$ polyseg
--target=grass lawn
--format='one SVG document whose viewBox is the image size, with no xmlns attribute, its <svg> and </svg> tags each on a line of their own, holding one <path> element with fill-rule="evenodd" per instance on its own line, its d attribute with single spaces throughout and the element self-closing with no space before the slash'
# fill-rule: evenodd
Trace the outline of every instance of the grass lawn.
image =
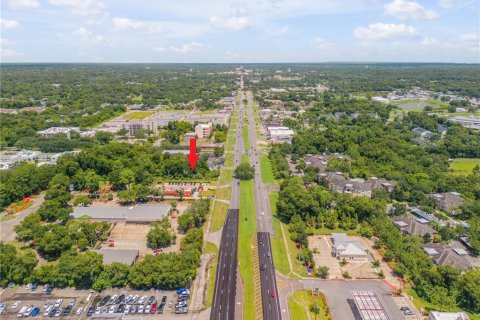
<svg viewBox="0 0 480 320">
<path fill-rule="evenodd" d="M 262 182 L 266 184 L 274 184 L 275 180 L 273 175 L 272 168 L 270 160 L 267 155 L 262 155 L 260 158 L 260 162 L 261 174 Z"/>
<path fill-rule="evenodd" d="M 253 253 L 251 245 L 252 238 L 256 233 L 256 227 L 254 201 L 254 187 L 253 180 L 241 181 L 240 188 L 240 206 L 239 229 L 238 256 L 240 271 L 244 284 L 244 292 L 243 315 L 243 319 L 255 319 L 254 302 L 254 284 Z"/>
<path fill-rule="evenodd" d="M 216 277 L 216 273 L 218 257 L 218 249 L 215 244 L 211 243 L 212 242 L 207 242 L 206 245 L 205 254 L 211 254 L 213 253 L 215 255 L 213 259 L 210 263 L 209 273 L 208 278 L 208 289 L 205 303 L 207 308 L 211 306 L 213 301 L 214 290 Z"/>
<path fill-rule="evenodd" d="M 228 159 L 230 160 L 226 160 L 224 164 L 225 167 L 233 167 L 234 163 L 233 159 Z"/>
<path fill-rule="evenodd" d="M 235 138 L 233 135 L 231 138 L 230 136 L 227 140 L 227 144 L 230 145 L 234 145 L 235 143 Z"/>
<path fill-rule="evenodd" d="M 297 257 L 300 250 L 297 248 L 295 243 L 291 239 L 287 224 L 283 224 L 283 229 L 287 243 L 289 251 L 290 259 L 292 263 L 292 267 L 293 269 L 292 271 L 302 276 L 308 276 L 307 273 L 306 267 L 302 265 L 302 263 L 298 261 Z"/>
<path fill-rule="evenodd" d="M 276 215 L 276 204 L 278 200 L 278 192 L 270 192 L 270 203 L 272 210 L 273 218 L 273 222 L 276 236 L 271 238 L 272 251 L 275 267 L 278 271 L 287 276 L 290 274 L 290 269 L 287 256 L 287 253 L 284 242 L 280 222 Z"/>
<path fill-rule="evenodd" d="M 231 169 L 223 169 L 221 173 L 220 179 L 220 183 L 221 185 L 226 184 L 232 182 L 233 178 L 233 170 Z"/>
<path fill-rule="evenodd" d="M 217 199 L 224 200 L 230 200 L 231 198 L 231 187 L 221 187 L 216 190 L 216 195 Z"/>
<path fill-rule="evenodd" d="M 216 201 L 215 200 L 211 225 L 211 232 L 214 232 L 219 230 L 223 225 L 227 214 L 228 208 L 228 204 L 222 202 Z"/>
<path fill-rule="evenodd" d="M 144 119 L 150 116 L 155 113 L 152 111 L 133 111 L 135 112 L 128 113 L 123 116 L 123 119 L 128 120 L 139 120 Z"/>
<path fill-rule="evenodd" d="M 310 290 L 302 290 L 294 293 L 293 296 L 288 299 L 289 303 L 290 314 L 292 319 L 308 319 L 307 312 L 309 313 L 310 319 L 325 320 L 331 319 L 324 295 L 320 291 L 319 296 L 312 296 Z M 316 304 L 320 308 L 320 312 L 317 316 L 312 312 L 309 311 L 311 304 Z"/>
<path fill-rule="evenodd" d="M 462 311 L 460 308 L 457 308 L 450 310 L 445 309 L 444 307 L 440 305 L 436 305 L 427 301 L 420 297 L 418 295 L 414 289 L 408 289 L 407 291 L 408 295 L 413 297 L 413 302 L 415 306 L 419 309 L 424 308 L 424 314 L 427 316 L 430 310 L 449 311 L 449 312 Z M 471 320 L 480 320 L 480 315 L 478 314 L 472 314 L 467 312 L 467 313 Z"/>
<path fill-rule="evenodd" d="M 473 169 L 476 165 L 480 165 L 480 159 L 474 158 L 458 158 L 453 160 L 450 164 L 450 168 L 452 169 L 452 174 L 455 175 L 467 175 L 471 174 Z"/>
<path fill-rule="evenodd" d="M 434 108 L 435 109 L 448 107 L 448 104 L 437 100 L 403 100 L 405 101 L 394 102 L 399 108 L 410 111 L 421 111 L 423 110 L 425 106 L 430 106 Z"/>
<path fill-rule="evenodd" d="M 225 149 L 227 152 L 230 151 L 232 151 L 233 153 L 234 149 L 234 146 L 232 145 L 227 145 Z"/>
<path fill-rule="evenodd" d="M 243 134 L 245 150 L 248 151 L 250 149 L 248 133 L 248 128 L 247 126 L 243 126 Z"/>
</svg>

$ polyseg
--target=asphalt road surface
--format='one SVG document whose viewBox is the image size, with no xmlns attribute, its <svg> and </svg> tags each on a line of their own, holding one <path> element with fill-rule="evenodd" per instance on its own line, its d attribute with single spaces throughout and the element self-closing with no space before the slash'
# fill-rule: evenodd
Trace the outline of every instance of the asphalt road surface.
<svg viewBox="0 0 480 320">
<path fill-rule="evenodd" d="M 278 296 L 278 292 L 276 284 L 275 271 L 270 241 L 270 234 L 267 232 L 258 232 L 257 235 L 258 247 L 258 251 L 260 267 L 261 291 L 262 300 L 263 318 L 265 320 L 280 320 L 281 318 L 280 306 Z"/>
<path fill-rule="evenodd" d="M 234 179 L 232 186 L 232 195 L 230 205 L 222 232 L 217 267 L 215 287 L 213 301 L 210 316 L 210 320 L 227 320 L 234 319 L 235 315 L 236 279 L 238 260 L 237 261 L 238 238 L 239 200 L 240 196 L 239 179 Z M 234 149 L 234 159 L 235 167 L 240 164 L 244 150 L 243 136 L 242 132 L 243 128 L 243 92 L 239 92 L 241 99 L 239 110 L 239 118 L 236 135 L 236 141 Z"/>
<path fill-rule="evenodd" d="M 257 222 L 257 233 L 258 249 L 262 299 L 263 319 L 268 320 L 281 320 L 280 306 L 276 284 L 275 269 L 272 254 L 270 239 L 270 234 L 273 233 L 273 220 L 270 207 L 268 192 L 265 192 L 265 187 L 262 182 L 260 168 L 260 154 L 257 146 L 257 142 L 253 109 L 253 98 L 250 92 L 247 93 L 248 106 L 247 111 L 249 143 L 251 148 L 248 153 L 250 164 L 255 167 L 254 186 L 255 202 L 255 206 Z"/>
<path fill-rule="evenodd" d="M 210 318 L 212 320 L 233 320 L 235 316 L 236 276 L 237 268 L 238 227 L 238 223 L 239 209 L 229 209 L 222 233 L 221 243 L 218 257 L 218 261 L 216 277 L 216 284 L 214 292 L 214 296 Z"/>
</svg>

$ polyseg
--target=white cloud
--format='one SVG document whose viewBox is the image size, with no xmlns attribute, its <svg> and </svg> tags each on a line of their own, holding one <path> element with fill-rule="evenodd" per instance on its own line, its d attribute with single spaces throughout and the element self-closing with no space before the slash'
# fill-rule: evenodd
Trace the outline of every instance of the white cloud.
<svg viewBox="0 0 480 320">
<path fill-rule="evenodd" d="M 15 58 L 23 56 L 23 54 L 14 50 L 8 49 L 2 49 L 4 48 L 0 49 L 0 55 L 2 59 L 3 59 Z"/>
<path fill-rule="evenodd" d="M 7 0 L 9 7 L 15 10 L 28 9 L 33 9 L 41 7 L 41 4 L 36 0 Z"/>
<path fill-rule="evenodd" d="M 471 34 L 463 34 L 458 37 L 458 40 L 462 42 L 469 42 L 478 43 L 480 40 L 480 39 L 479 35 L 474 33 L 469 33 Z"/>
<path fill-rule="evenodd" d="M 98 14 L 103 13 L 105 9 L 105 5 L 101 2 L 94 0 L 48 0 L 49 3 L 54 6 L 65 7 L 70 8 L 71 12 L 76 15 L 84 16 Z"/>
<path fill-rule="evenodd" d="M 0 45 L 8 45 L 12 43 L 10 40 L 4 38 L 0 38 Z"/>
<path fill-rule="evenodd" d="M 137 20 L 121 17 L 114 17 L 112 22 L 117 31 L 132 31 L 151 35 L 167 37 L 195 37 L 206 33 L 210 29 L 207 24 L 170 21 L 145 21 Z"/>
<path fill-rule="evenodd" d="M 105 43 L 106 41 L 105 37 L 104 36 L 95 34 L 89 30 L 83 27 L 81 27 L 72 32 L 72 35 L 75 36 L 79 37 L 83 41 L 95 44 Z"/>
<path fill-rule="evenodd" d="M 20 24 L 17 21 L 13 20 L 1 19 L 0 17 L 0 28 L 5 29 L 9 29 L 17 27 Z"/>
<path fill-rule="evenodd" d="M 430 20 L 438 18 L 438 14 L 434 11 L 425 9 L 423 6 L 416 2 L 403 0 L 394 0 L 394 1 L 384 6 L 385 13 L 394 17 L 400 20 Z"/>
<path fill-rule="evenodd" d="M 454 1 L 452 0 L 438 0 L 438 3 L 437 1 L 438 6 L 445 9 L 449 9 L 453 7 L 454 5 Z"/>
<path fill-rule="evenodd" d="M 238 31 L 246 29 L 251 27 L 254 25 L 252 21 L 247 17 L 243 16 L 237 16 L 225 18 L 217 16 L 211 16 L 210 21 L 211 25 L 215 27 L 215 28 L 232 30 L 234 31 Z"/>
<path fill-rule="evenodd" d="M 330 42 L 322 38 L 318 37 L 316 37 L 315 39 L 314 37 L 314 42 L 317 48 L 322 49 L 326 49 L 332 47 L 333 44 Z"/>
<path fill-rule="evenodd" d="M 414 36 L 418 34 L 414 27 L 409 25 L 401 24 L 394 24 L 374 23 L 366 27 L 357 27 L 354 31 L 354 36 L 359 39 L 364 41 L 385 40 L 393 39 L 406 38 Z"/>
<path fill-rule="evenodd" d="M 439 41 L 435 38 L 431 37 L 427 37 L 422 40 L 421 44 L 427 46 L 435 46 L 439 44 Z"/>
<path fill-rule="evenodd" d="M 167 48 L 161 47 L 153 47 L 152 49 L 156 52 L 168 52 L 166 51 L 184 54 L 192 53 L 197 51 L 203 47 L 203 44 L 198 42 L 191 42 L 189 43 L 183 44 L 182 46 L 178 47 L 171 46 Z"/>
<path fill-rule="evenodd" d="M 284 27 L 276 28 L 269 29 L 266 31 L 268 35 L 274 37 L 278 37 L 282 36 L 287 33 L 290 29 L 290 27 L 288 26 L 282 26 Z"/>
</svg>

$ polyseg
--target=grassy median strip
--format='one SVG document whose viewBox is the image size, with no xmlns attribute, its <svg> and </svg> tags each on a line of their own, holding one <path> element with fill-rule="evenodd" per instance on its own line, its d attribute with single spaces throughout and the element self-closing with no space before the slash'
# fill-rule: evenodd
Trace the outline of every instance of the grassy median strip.
<svg viewBox="0 0 480 320">
<path fill-rule="evenodd" d="M 208 289 L 206 298 L 205 305 L 207 308 L 211 306 L 212 305 L 215 285 L 216 277 L 216 273 L 218 258 L 218 250 L 217 246 L 213 243 L 211 242 L 207 242 L 205 250 L 205 254 L 214 254 L 214 257 L 210 263 L 210 266 L 208 272 Z"/>
<path fill-rule="evenodd" d="M 213 215 L 211 223 L 210 231 L 213 232 L 220 230 L 223 226 L 225 221 L 229 205 L 225 203 L 217 201 L 215 201 L 213 212 Z"/>
<path fill-rule="evenodd" d="M 250 320 L 255 318 L 254 305 L 254 285 L 253 280 L 254 276 L 253 261 L 253 253 L 251 245 L 252 238 L 256 233 L 255 211 L 254 204 L 254 184 L 252 179 L 248 181 L 241 181 L 240 188 L 240 207 L 239 230 L 238 255 L 241 276 L 242 276 L 244 287 L 243 319 Z"/>
<path fill-rule="evenodd" d="M 220 183 L 221 185 L 231 183 L 233 179 L 233 170 L 231 169 L 223 169 L 221 173 L 220 179 Z"/>
<path fill-rule="evenodd" d="M 248 133 L 248 126 L 246 125 L 244 125 L 242 131 L 243 129 L 243 134 L 245 150 L 247 151 L 250 150 L 250 147 Z"/>
<path fill-rule="evenodd" d="M 267 155 L 262 155 L 260 158 L 260 162 L 261 174 L 262 182 L 266 184 L 274 184 L 275 180 L 273 175 L 272 168 L 270 160 Z"/>
<path fill-rule="evenodd" d="M 276 204 L 278 200 L 278 192 L 270 192 L 270 205 L 272 209 L 274 227 L 276 236 L 271 238 L 271 243 L 273 256 L 275 267 L 279 272 L 287 276 L 290 274 L 290 269 L 288 261 L 287 253 L 284 242 L 280 222 L 276 215 Z"/>
</svg>

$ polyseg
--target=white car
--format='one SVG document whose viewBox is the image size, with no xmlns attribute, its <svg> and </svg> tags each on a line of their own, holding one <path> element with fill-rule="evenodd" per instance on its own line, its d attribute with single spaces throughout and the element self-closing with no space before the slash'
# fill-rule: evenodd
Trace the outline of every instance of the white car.
<svg viewBox="0 0 480 320">
<path fill-rule="evenodd" d="M 54 316 L 56 317 L 60 317 L 63 311 L 63 310 L 62 308 L 58 308 L 56 311 Z"/>
<path fill-rule="evenodd" d="M 63 299 L 59 299 L 55 301 L 54 306 L 58 308 L 63 303 Z"/>
<path fill-rule="evenodd" d="M 49 306 L 49 308 L 48 306 L 43 314 L 46 318 L 49 314 L 52 308 L 52 306 Z"/>
<path fill-rule="evenodd" d="M 149 314 L 151 309 L 151 305 L 147 305 L 145 308 L 145 309 L 144 313 L 147 314 Z"/>
<path fill-rule="evenodd" d="M 79 307 L 76 312 L 77 317 L 78 316 L 81 315 L 83 311 L 83 307 Z"/>
<path fill-rule="evenodd" d="M 34 308 L 35 308 L 34 305 L 30 305 L 32 306 L 28 307 L 26 311 L 24 312 L 23 317 L 29 317 Z"/>
<path fill-rule="evenodd" d="M 109 299 L 108 303 L 114 303 L 115 301 L 118 297 L 118 295 L 114 295 Z"/>
<path fill-rule="evenodd" d="M 27 290 L 31 290 L 32 284 L 33 283 L 28 283 L 25 288 Z"/>
<path fill-rule="evenodd" d="M 144 313 L 144 305 L 139 305 L 138 309 L 137 310 L 138 315 L 139 314 Z"/>
<path fill-rule="evenodd" d="M 126 305 L 125 307 L 124 314 L 128 314 L 130 310 L 131 306 L 132 305 Z"/>
<path fill-rule="evenodd" d="M 95 314 L 100 314 L 101 312 L 102 307 L 101 309 L 101 307 L 97 307 L 95 311 Z"/>
<path fill-rule="evenodd" d="M 15 309 L 20 305 L 21 301 L 16 301 L 12 306 L 13 309 Z"/>
<path fill-rule="evenodd" d="M 148 297 L 146 296 L 147 295 L 143 296 L 139 299 L 138 304 L 143 304 Z"/>
<path fill-rule="evenodd" d="M 110 306 L 110 308 L 108 312 L 109 313 L 111 314 L 115 312 L 115 305 L 111 305 L 113 306 Z"/>
</svg>

